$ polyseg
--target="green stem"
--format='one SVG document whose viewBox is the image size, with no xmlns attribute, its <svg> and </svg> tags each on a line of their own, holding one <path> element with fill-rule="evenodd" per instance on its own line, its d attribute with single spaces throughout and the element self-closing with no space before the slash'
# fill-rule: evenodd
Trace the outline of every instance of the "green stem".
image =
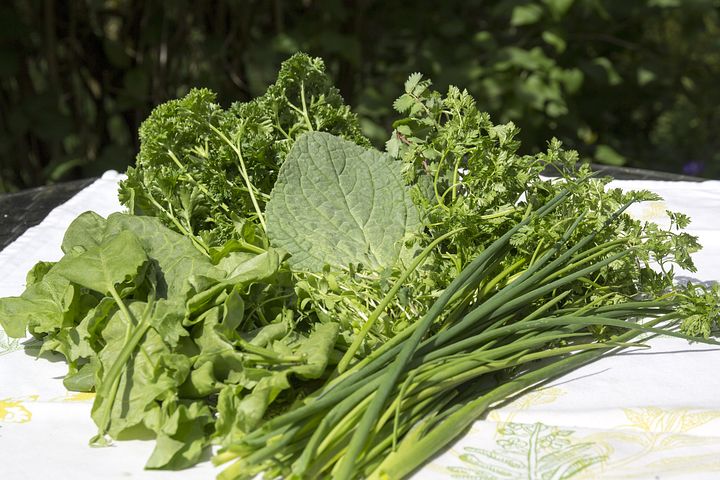
<svg viewBox="0 0 720 480">
<path fill-rule="evenodd" d="M 408 436 L 413 442 L 403 442 L 399 449 L 387 456 L 384 462 L 369 476 L 367 480 L 377 480 L 384 478 L 399 480 L 406 477 L 458 436 L 494 404 L 505 399 L 538 383 L 561 375 L 590 362 L 603 355 L 607 350 L 615 346 L 606 346 L 597 348 L 562 358 L 544 367 L 531 371 L 502 384 L 486 394 L 463 405 L 421 437 L 417 435 Z M 616 340 L 622 342 L 633 338 L 638 332 L 629 332 L 616 338 Z"/>
<path fill-rule="evenodd" d="M 205 185 L 197 181 L 187 169 L 187 167 L 183 164 L 180 161 L 172 150 L 168 150 L 168 154 L 173 161 L 183 172 L 191 183 L 202 191 L 208 198 L 222 209 L 225 213 L 229 215 L 231 213 L 229 208 L 224 202 L 220 201 L 213 197 L 213 196 L 205 186 Z"/>
<path fill-rule="evenodd" d="M 213 125 L 208 126 L 227 144 L 231 147 L 236 154 L 239 160 L 240 172 L 249 194 L 258 219 L 265 233 L 267 230 L 263 213 L 256 198 L 255 191 L 257 190 L 250 180 L 242 153 L 239 147 L 235 144 L 222 132 Z"/>
<path fill-rule="evenodd" d="M 454 166 L 453 177 L 452 194 L 452 198 L 453 203 L 457 197 L 457 188 L 459 181 L 459 172 L 460 166 L 463 156 L 464 155 L 456 155 L 456 160 Z"/>
<path fill-rule="evenodd" d="M 489 220 L 498 218 L 506 216 L 514 213 L 519 210 L 514 207 L 503 210 L 499 210 L 495 212 L 479 216 L 478 218 L 482 220 Z"/>
<path fill-rule="evenodd" d="M 149 189 L 146 189 L 146 193 L 149 199 L 154 206 L 165 214 L 175 226 L 181 234 L 189 238 L 197 250 L 209 257 L 208 247 L 191 232 L 187 229 L 177 220 L 176 216 L 169 212 L 154 198 Z"/>
<path fill-rule="evenodd" d="M 617 247 L 627 242 L 624 238 L 619 240 L 611 241 L 588 250 L 577 256 L 577 260 L 552 274 L 545 279 L 544 282 L 563 276 L 564 274 L 607 254 L 613 251 Z"/>
<path fill-rule="evenodd" d="M 270 349 L 269 349 L 255 345 L 241 338 L 235 341 L 240 348 L 246 352 L 256 355 L 268 363 L 277 364 L 284 364 L 288 363 L 293 364 L 301 364 L 305 359 L 304 357 L 297 355 L 283 355 Z"/>
<path fill-rule="evenodd" d="M 493 290 L 505 279 L 509 277 L 515 271 L 526 263 L 526 258 L 521 258 L 512 264 L 507 267 L 495 277 L 482 287 L 477 295 L 478 299 L 482 299 Z"/>
<path fill-rule="evenodd" d="M 274 104 L 273 108 L 275 120 L 275 122 L 273 126 L 279 130 L 286 139 L 291 140 L 291 136 L 283 129 L 281 123 L 280 125 L 280 121 L 277 107 Z"/>
<path fill-rule="evenodd" d="M 436 169 L 433 180 L 433 186 L 434 192 L 438 206 L 446 210 L 449 210 L 449 206 L 445 205 L 444 199 L 444 195 L 440 195 L 438 186 L 441 169 L 442 165 L 445 160 L 448 151 L 445 151 L 439 161 L 436 165 Z"/>
<path fill-rule="evenodd" d="M 529 276 L 527 280 L 514 282 L 477 307 L 456 324 L 435 336 L 432 340 L 431 344 L 423 348 L 439 347 L 462 335 L 473 325 L 481 321 L 488 321 L 505 315 L 531 303 L 546 294 L 608 264 L 630 253 L 630 251 L 626 250 L 595 264 L 573 273 L 563 278 L 528 291 L 525 282 L 531 286 L 538 282 Z M 572 249 L 564 254 L 565 255 L 571 254 Z M 541 271 L 536 276 L 541 277 Z M 532 271 L 532 267 L 527 270 Z"/>
<path fill-rule="evenodd" d="M 301 99 L 303 110 L 303 114 L 307 125 L 310 131 L 314 131 L 315 130 L 311 122 L 309 115 L 309 111 L 307 107 L 304 86 L 304 82 L 301 82 L 300 87 L 301 85 Z"/>
<path fill-rule="evenodd" d="M 301 100 L 302 108 L 298 107 L 288 100 L 288 106 L 302 116 L 309 131 L 314 131 L 315 129 L 313 126 L 309 117 L 309 113 L 307 107 L 304 86 L 304 82 L 301 82 L 300 86 L 301 94 Z M 290 133 L 293 133 L 292 129 Z"/>
</svg>

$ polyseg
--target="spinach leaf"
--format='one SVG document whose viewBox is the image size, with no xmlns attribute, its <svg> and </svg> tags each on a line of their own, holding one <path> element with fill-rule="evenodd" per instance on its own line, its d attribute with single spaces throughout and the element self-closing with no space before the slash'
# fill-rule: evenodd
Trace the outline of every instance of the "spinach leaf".
<svg viewBox="0 0 720 480">
<path fill-rule="evenodd" d="M 0 299 L 0 324 L 7 334 L 12 337 L 19 338 L 24 336 L 27 328 L 31 334 L 36 335 L 54 332 L 71 323 L 77 309 L 77 292 L 75 288 L 66 278 L 51 271 L 41 279 L 27 288 L 20 297 L 8 297 Z"/>
<path fill-rule="evenodd" d="M 114 290 L 115 286 L 135 277 L 140 269 L 148 260 L 147 255 L 136 235 L 128 229 L 115 235 L 105 238 L 101 244 L 88 248 L 84 253 L 74 256 L 65 256 L 53 269 L 54 273 L 61 275 L 76 284 L 94 291 L 106 294 L 110 293 Z"/>
<path fill-rule="evenodd" d="M 268 236 L 274 246 L 287 250 L 291 255 L 289 262 L 295 269 L 319 271 L 327 264 L 338 267 L 345 267 L 351 264 L 362 264 L 376 271 L 394 265 L 398 258 L 403 240 L 419 227 L 418 213 L 402 180 L 401 165 L 386 154 L 364 148 L 344 139 L 322 132 L 309 132 L 299 137 L 282 166 L 266 209 Z"/>
<path fill-rule="evenodd" d="M 94 382 L 96 363 L 95 357 L 93 357 L 93 361 L 81 365 L 83 366 L 78 367 L 72 364 L 70 365 L 68 374 L 63 378 L 63 384 L 69 391 L 84 392 L 92 392 L 95 386 L 95 380 Z"/>
<path fill-rule="evenodd" d="M 166 351 L 158 335 L 150 329 L 137 347 L 139 354 L 131 354 L 127 361 L 127 365 L 118 376 L 116 394 L 107 398 L 97 394 L 92 409 L 92 416 L 96 424 L 101 428 L 106 408 L 113 412 L 106 431 L 114 437 L 131 427 L 141 423 L 148 409 L 154 407 L 154 399 L 163 393 L 165 386 L 158 388 L 151 381 L 156 359 Z M 135 327 L 122 311 L 117 311 L 109 320 L 102 334 L 106 342 L 105 347 L 98 353 L 99 367 L 96 371 L 95 383 L 99 386 L 116 380 L 108 378 L 108 374 L 126 344 L 128 333 Z M 142 318 L 146 305 L 142 302 L 132 302 L 128 306 L 134 317 Z M 100 408 L 108 401 L 110 405 Z"/>
<path fill-rule="evenodd" d="M 119 234 L 124 231 L 130 231 L 134 233 L 147 254 L 157 265 L 160 274 L 156 293 L 158 298 L 172 298 L 177 295 L 182 297 L 189 291 L 192 278 L 199 275 L 211 277 L 217 280 L 225 279 L 225 273 L 219 269 L 215 268 L 207 257 L 194 248 L 190 239 L 165 227 L 156 217 L 136 216 L 119 213 L 115 213 L 108 217 L 105 235 Z"/>
<path fill-rule="evenodd" d="M 314 331 L 307 335 L 293 335 L 272 341 L 272 351 L 277 353 L 277 363 L 272 369 L 262 368 L 245 368 L 249 381 L 244 385 L 232 385 L 226 382 L 219 394 L 217 407 L 218 413 L 215 436 L 218 442 L 223 445 L 230 443 L 258 426 L 268 410 L 281 394 L 290 390 L 295 382 L 290 381 L 291 376 L 299 379 L 310 380 L 321 378 L 332 358 L 339 331 L 339 324 L 330 322 L 325 324 L 317 324 Z M 279 324 L 266 326 L 258 332 L 255 338 L 254 343 L 265 343 L 280 332 Z M 247 390 L 249 384 L 252 390 Z"/>
<path fill-rule="evenodd" d="M 78 216 L 69 226 L 64 235 L 61 247 L 62 251 L 66 254 L 75 252 L 79 253 L 100 244 L 104 236 L 104 232 L 106 227 L 106 219 L 96 213 L 91 211 L 87 211 Z"/>
<path fill-rule="evenodd" d="M 7 297 L 0 299 L 0 326 L 9 337 L 17 338 L 21 338 L 25 336 L 27 327 L 27 320 L 30 311 L 34 310 L 34 305 L 27 300 L 21 297 Z"/>
<path fill-rule="evenodd" d="M 213 424 L 215 420 L 209 407 L 200 401 L 195 401 L 188 404 L 172 405 L 174 407 L 164 420 L 160 429 L 157 434 L 156 446 L 145 467 L 149 469 L 169 469 L 176 470 L 190 467 L 198 462 L 205 448 L 209 443 L 209 436 L 212 432 Z"/>
<path fill-rule="evenodd" d="M 41 281 L 44 276 L 52 269 L 56 262 L 38 261 L 28 272 L 26 276 L 26 288 L 27 288 Z"/>
</svg>

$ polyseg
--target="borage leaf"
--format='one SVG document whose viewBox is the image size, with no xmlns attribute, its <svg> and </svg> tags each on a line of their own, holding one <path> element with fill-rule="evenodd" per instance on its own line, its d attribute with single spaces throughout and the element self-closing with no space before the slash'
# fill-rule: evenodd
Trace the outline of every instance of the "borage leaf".
<svg viewBox="0 0 720 480">
<path fill-rule="evenodd" d="M 418 213 L 402 180 L 401 165 L 386 154 L 365 148 L 327 133 L 309 132 L 298 138 L 281 169 L 266 209 L 268 236 L 272 244 L 289 252 L 291 267 L 319 272 L 325 264 L 342 267 L 352 264 L 362 264 L 374 270 L 392 266 L 397 261 L 403 239 L 419 226 Z"/>
</svg>

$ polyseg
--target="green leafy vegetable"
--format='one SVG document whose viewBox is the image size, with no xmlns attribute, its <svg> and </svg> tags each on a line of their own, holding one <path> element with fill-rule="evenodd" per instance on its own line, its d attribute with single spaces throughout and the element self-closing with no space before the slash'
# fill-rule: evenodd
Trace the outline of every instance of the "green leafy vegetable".
<svg viewBox="0 0 720 480">
<path fill-rule="evenodd" d="M 695 238 L 634 220 L 623 212 L 634 202 L 658 199 L 649 192 L 623 192 L 604 188 L 609 179 L 593 179 L 587 167 L 576 167 L 577 154 L 563 151 L 558 141 L 550 142 L 548 152 L 535 156 L 517 156 L 514 125 L 493 125 L 469 94 L 451 86 L 446 96 L 432 90 L 430 82 L 413 73 L 395 107 L 407 116 L 397 121 L 387 151 L 404 163 L 404 175 L 425 224 L 421 245 L 444 239 L 413 271 L 402 275 L 414 289 L 413 296 L 424 300 L 417 318 L 372 351 L 340 363 L 333 379 L 286 413 L 267 420 L 262 426 L 237 439 L 216 458 L 216 463 L 237 460 L 220 475 L 223 480 L 250 478 L 261 471 L 266 477 L 405 478 L 440 450 L 496 402 L 628 344 L 643 332 L 688 337 L 677 330 L 708 335 L 717 320 L 718 288 L 682 287 L 673 284 L 672 263 L 693 270 L 690 254 L 699 248 Z M 546 180 L 539 175 L 551 166 L 564 181 Z M 394 287 L 395 305 L 405 300 Z M 686 217 L 669 214 L 686 226 Z M 679 311 L 688 319 L 679 323 Z M 386 308 L 385 302 L 371 303 Z"/>
<path fill-rule="evenodd" d="M 129 209 L 131 213 L 156 216 L 167 226 L 192 238 L 197 248 L 206 252 L 232 238 L 237 238 L 237 227 L 248 217 L 261 218 L 267 198 L 274 184 L 279 168 L 297 137 L 306 131 L 325 131 L 362 145 L 370 144 L 361 134 L 356 116 L 347 107 L 326 73 L 322 60 L 299 53 L 284 62 L 275 82 L 264 95 L 246 103 L 238 103 L 225 110 L 215 103 L 215 95 L 207 89 L 194 89 L 186 97 L 158 106 L 140 128 L 141 147 L 134 167 L 127 169 L 128 178 L 120 185 L 120 199 Z"/>
<path fill-rule="evenodd" d="M 82 253 L 64 258 L 53 267 L 53 273 L 57 274 L 78 285 L 100 293 L 117 296 L 116 286 L 130 280 L 134 279 L 147 260 L 147 256 L 137 237 L 130 231 L 126 230 L 106 239 L 97 246 L 92 246 Z"/>
<path fill-rule="evenodd" d="M 382 153 L 364 148 L 326 133 L 315 132 L 302 135 L 295 143 L 281 169 L 267 207 L 268 236 L 272 244 L 289 252 L 291 267 L 301 270 L 321 271 L 324 266 L 344 267 L 354 264 L 363 264 L 375 272 L 395 265 L 404 240 L 417 231 L 419 224 L 418 213 L 402 180 L 400 164 Z"/>
<path fill-rule="evenodd" d="M 131 214 L 112 214 L 106 219 L 89 212 L 78 217 L 67 230 L 60 262 L 40 262 L 27 274 L 27 288 L 20 297 L 0 299 L 0 324 L 11 337 L 30 333 L 43 341 L 41 350 L 61 353 L 68 361 L 67 389 L 97 392 L 91 413 L 99 432 L 91 441 L 101 446 L 115 439 L 155 437 L 156 446 L 145 467 L 153 469 L 182 469 L 197 463 L 212 444 L 222 446 L 215 463 L 233 462 L 220 478 L 405 478 L 496 403 L 611 352 L 639 343 L 642 335 L 700 336 L 709 344 L 718 320 L 720 286 L 676 285 L 674 266 L 693 270 L 692 254 L 700 248 L 695 238 L 682 231 L 690 222 L 686 215 L 669 211 L 670 229 L 635 220 L 624 212 L 631 204 L 659 198 L 651 192 L 610 190 L 555 139 L 545 153 L 519 156 L 515 125 L 494 125 L 467 92 L 451 86 L 443 96 L 419 72 L 410 76 L 394 106 L 399 114 L 384 153 L 371 149 L 318 60 L 298 53 L 282 65 L 277 81 L 258 99 L 223 110 L 208 90 L 192 90 L 186 97 L 158 106 L 140 130 L 141 150 L 119 193 Z M 542 177 L 549 168 L 559 178 Z"/>
<path fill-rule="evenodd" d="M 0 311 L 2 315 L 2 325 L 8 335 L 23 337 L 28 330 L 33 334 L 41 334 L 55 332 L 69 323 L 69 319 L 79 313 L 79 291 L 64 277 L 54 274 L 51 269 L 47 273 L 28 286 L 20 297 L 10 297 L 0 300 Z"/>
</svg>

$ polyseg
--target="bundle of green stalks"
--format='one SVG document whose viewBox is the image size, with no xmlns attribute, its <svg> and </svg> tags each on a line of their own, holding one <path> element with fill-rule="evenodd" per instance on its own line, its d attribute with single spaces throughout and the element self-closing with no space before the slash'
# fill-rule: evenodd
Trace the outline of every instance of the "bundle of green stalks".
<svg viewBox="0 0 720 480">
<path fill-rule="evenodd" d="M 556 244 L 537 250 L 532 262 L 521 270 L 507 268 L 498 275 L 493 267 L 502 263 L 513 235 L 530 222 L 549 213 L 569 197 L 566 190 L 520 222 L 476 257 L 453 281 L 423 317 L 369 355 L 347 368 L 351 348 L 326 385 L 285 413 L 271 419 L 233 445 L 223 450 L 214 460 L 219 464 L 236 460 L 220 474 L 221 479 L 249 479 L 262 472 L 264 478 L 401 479 L 409 475 L 449 445 L 490 408 L 531 387 L 536 386 L 619 349 L 644 345 L 639 341 L 658 334 L 689 338 L 679 332 L 681 295 L 676 291 L 654 298 L 632 298 L 610 305 L 601 305 L 602 297 L 584 302 L 564 303 L 577 279 L 587 279 L 607 265 L 633 253 L 633 249 L 616 240 L 596 244 L 597 234 L 617 220 L 630 203 L 615 212 L 600 229 L 574 242 L 569 241 L 583 218 L 570 219 L 564 235 Z M 488 297 L 489 286 L 504 285 Z"/>
</svg>

